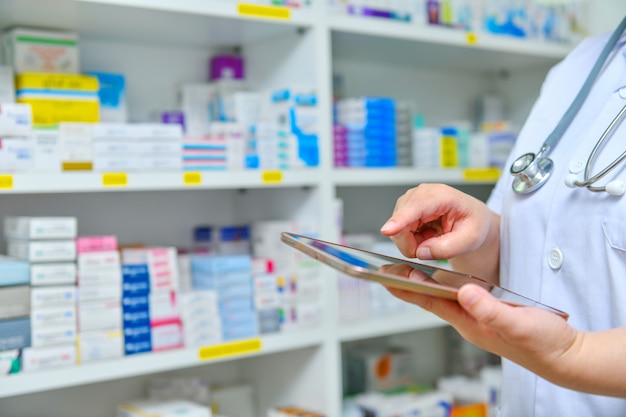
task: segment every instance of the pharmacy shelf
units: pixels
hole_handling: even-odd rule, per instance
[[[434,328],[447,326],[448,324],[433,314],[416,308],[402,314],[392,315],[379,318],[370,318],[363,320],[344,323],[340,325],[339,332],[339,338],[341,342],[347,342],[397,334]]]
[[[572,46],[543,41],[532,41],[510,37],[468,32],[432,25],[398,22],[384,19],[335,14],[328,17],[333,36],[333,56],[348,59],[375,60],[381,62],[386,61],[418,67],[428,67],[437,68],[448,67],[466,71],[517,70],[557,62],[565,56]]]
[[[262,171],[258,170],[195,172],[111,173],[79,172],[53,173],[28,173],[0,174],[0,194],[49,193],[130,191],[199,189],[240,189],[263,188],[313,187],[320,184],[320,171],[315,169],[295,170],[280,171]]]
[[[333,172],[333,177],[335,185],[340,187],[344,186],[361,186],[365,187],[378,186],[405,185],[416,185],[420,183],[433,182],[444,183],[452,185],[477,184],[494,184],[499,176],[499,172],[492,169],[483,170],[447,169],[401,168],[380,168],[376,169],[342,168],[336,168]]]
[[[214,363],[236,360],[240,359],[319,346],[323,343],[323,333],[321,329],[295,331],[283,334],[269,335],[249,342],[255,342],[260,339],[260,350],[249,349],[247,344],[250,340],[232,342],[236,351],[240,346],[249,353],[227,354],[204,360],[200,358],[203,348],[189,348],[156,353],[143,354],[112,360],[105,360],[65,368],[29,373],[23,373],[0,379],[0,398],[4,398],[62,388],[151,374]],[[214,347],[230,346],[230,343]]]
[[[314,19],[310,9],[294,10],[286,8],[264,8],[228,0],[46,0],[50,7],[41,7],[40,0],[1,0],[0,5],[0,31],[14,26],[51,28],[77,31],[81,37],[172,45],[181,44],[191,46],[230,45],[234,46],[283,35],[295,28],[313,27]]]

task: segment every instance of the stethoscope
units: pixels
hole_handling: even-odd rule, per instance
[[[598,58],[586,80],[574,100],[557,125],[545,141],[537,154],[527,153],[516,159],[511,166],[510,172],[514,177],[512,187],[515,192],[521,194],[527,194],[536,190],[546,183],[553,170],[553,161],[546,157],[558,142],[580,109],[612,49],[616,44],[626,28],[626,16],[613,33]],[[612,195],[621,196],[626,190],[626,184],[620,180],[611,181],[604,186],[594,186],[593,184],[600,180],[626,159],[626,150],[610,164],[598,173],[592,176],[590,175],[591,167],[599,150],[620,123],[626,113],[626,104],[608,126],[596,144],[586,161],[583,180],[579,180],[576,174],[569,174],[564,181],[569,188],[584,187],[593,192],[605,191]]]

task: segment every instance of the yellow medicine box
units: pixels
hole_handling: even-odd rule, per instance
[[[26,73],[16,76],[16,102],[32,105],[33,125],[48,125],[63,122],[99,122],[99,114],[98,81],[96,77],[82,75],[68,74]]]

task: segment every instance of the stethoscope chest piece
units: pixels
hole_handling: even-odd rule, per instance
[[[541,187],[547,180],[551,174],[554,162],[550,159],[541,157],[532,153],[528,153],[521,156],[515,160],[510,169],[510,173],[514,176],[512,187],[515,192],[521,194],[527,194]]]

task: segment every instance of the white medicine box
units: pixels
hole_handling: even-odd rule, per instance
[[[22,28],[16,28],[4,33],[2,41],[2,53],[6,64],[12,66],[16,74],[32,72],[39,73],[80,73],[79,60],[78,37],[77,33],[58,31],[50,31]]]

